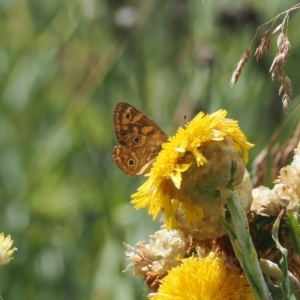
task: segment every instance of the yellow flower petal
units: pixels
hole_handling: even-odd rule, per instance
[[[182,178],[181,173],[186,171],[189,168],[190,164],[181,164],[183,165],[178,165],[174,168],[173,172],[171,172],[170,176],[174,184],[177,189],[180,189],[181,182]]]

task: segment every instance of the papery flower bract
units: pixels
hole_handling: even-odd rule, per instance
[[[175,136],[162,145],[162,150],[158,155],[150,172],[148,180],[139,188],[137,193],[132,195],[132,201],[136,209],[147,207],[149,212],[155,219],[161,210],[164,214],[168,230],[176,227],[178,221],[177,214],[179,209],[184,210],[187,223],[193,224],[207,216],[211,210],[215,215],[221,213],[229,194],[225,191],[233,186],[238,185],[243,181],[245,170],[245,164],[248,158],[247,150],[253,146],[249,143],[239,127],[236,121],[224,118],[228,112],[220,110],[210,115],[206,115],[201,112],[184,128],[179,128]],[[212,225],[220,227],[217,218]],[[242,152],[242,159],[238,156],[238,152]],[[215,237],[221,234],[217,233]],[[207,206],[209,211],[206,211]]]
[[[3,233],[0,233],[0,266],[8,264],[13,258],[13,253],[18,249],[14,247],[15,248],[10,249],[13,243],[13,239],[12,241],[10,235],[8,235],[5,239],[5,237]]]
[[[240,276],[238,270],[226,268],[221,258],[216,253],[212,252],[205,258],[191,257],[183,260],[181,265],[170,270],[167,276],[163,279],[161,284],[157,293],[150,294],[149,297],[152,300],[187,300],[235,300],[242,299],[247,300],[254,299],[250,288],[245,277]]]

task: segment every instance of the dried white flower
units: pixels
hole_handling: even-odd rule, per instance
[[[251,211],[256,213],[257,214],[265,216],[275,216],[279,214],[280,210],[280,203],[277,195],[274,191],[269,189],[269,188],[262,186],[252,190],[253,200],[251,207]]]
[[[134,272],[136,277],[145,277],[149,287],[155,289],[155,287],[158,283],[158,280],[164,277],[170,269],[180,264],[180,260],[178,259],[185,257],[186,246],[184,234],[178,230],[173,230],[161,229],[151,236],[150,243],[140,242],[137,244],[138,248],[136,249],[126,244],[125,245],[130,251],[126,252],[126,258],[133,261],[127,267],[125,271],[134,266]]]
[[[279,177],[275,180],[275,184],[272,190],[268,188],[264,187],[258,187],[252,191],[253,199],[251,210],[257,214],[268,216],[272,215],[275,216],[279,213],[282,207],[284,207],[290,211],[297,211],[299,206],[300,182],[300,142],[295,150],[295,155],[292,163],[289,165],[281,169]]]

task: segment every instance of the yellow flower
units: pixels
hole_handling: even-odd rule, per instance
[[[184,259],[181,265],[170,270],[167,276],[162,281],[157,293],[149,295],[151,300],[206,300],[236,300],[241,299],[246,300],[250,300],[254,299],[250,288],[245,277],[240,276],[237,270],[226,268],[223,262],[216,253],[212,252],[205,258],[201,259],[194,257]]]
[[[2,233],[0,233],[0,266],[8,264],[13,258],[13,255],[17,248],[14,248],[10,249],[12,245],[13,241],[9,235],[5,238],[4,234]]]
[[[161,151],[158,155],[150,172],[148,180],[139,188],[137,193],[132,195],[132,201],[136,209],[147,207],[154,220],[161,210],[164,214],[168,229],[176,228],[179,218],[188,224],[197,226],[204,217],[209,218],[208,222],[211,232],[221,230],[218,221],[215,216],[223,213],[223,208],[229,195],[227,189],[239,185],[243,182],[245,171],[245,164],[248,158],[247,150],[253,146],[248,142],[245,136],[239,128],[236,121],[224,118],[228,112],[220,110],[210,115],[206,115],[201,112],[184,128],[179,128],[176,135],[163,144]],[[242,159],[238,156],[237,152],[242,152]],[[210,217],[210,213],[215,214],[212,220]],[[220,231],[215,236],[221,236]]]

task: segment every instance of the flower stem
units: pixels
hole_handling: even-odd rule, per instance
[[[240,204],[238,197],[233,192],[232,197],[230,197],[227,202],[227,206],[231,216],[231,222],[230,226],[224,219],[221,220],[221,224],[228,233],[236,256],[239,260],[240,264],[243,269],[248,280],[250,286],[256,299],[263,299],[267,300],[272,299],[263,276],[258,260],[256,251],[253,245],[249,230],[249,226],[247,218],[245,213]]]
[[[300,227],[297,219],[294,213],[295,212],[288,212],[287,210],[286,214],[286,218],[288,226],[292,235],[294,246],[294,248],[298,255],[300,255]]]

